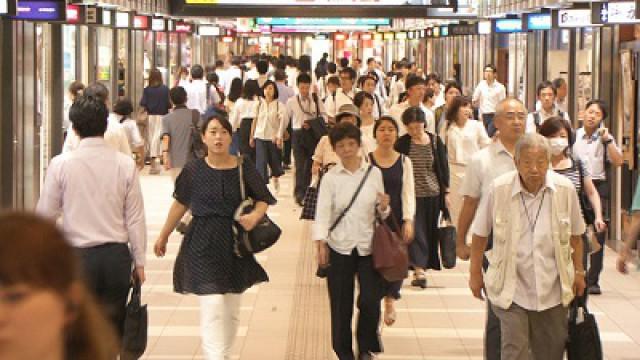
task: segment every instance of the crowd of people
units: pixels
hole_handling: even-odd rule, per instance
[[[459,259],[471,261],[469,287],[474,297],[488,300],[485,353],[489,360],[508,359],[562,359],[567,332],[567,308],[573,297],[599,293],[609,205],[608,169],[622,164],[622,153],[605,125],[607,105],[598,99],[587,102],[579,128],[568,116],[565,80],[543,81],[538,85],[536,110],[529,112],[520,100],[507,96],[492,64],[484,67],[484,78],[469,98],[456,81],[443,82],[438,74],[426,74],[405,59],[395,63],[388,74],[375,59],[331,62],[326,54],[313,68],[308,55],[297,59],[260,55],[245,61],[236,55],[209,68],[198,65],[180,71],[175,85],[168,88],[158,70],[152,69],[136,113],[131,100],[123,98],[111,107],[108,89],[98,83],[85,87],[76,81],[68,88],[74,103],[67,109],[68,123],[63,153],[51,160],[36,213],[51,220],[61,219],[65,237],[48,222],[24,214],[0,217],[0,228],[28,242],[11,243],[0,241],[0,302],[18,303],[16,321],[27,321],[34,303],[26,303],[31,294],[47,308],[48,330],[57,333],[54,351],[78,351],[96,360],[111,357],[118,336],[122,337],[125,306],[131,278],[145,282],[147,231],[139,173],[149,163],[149,175],[168,171],[175,182],[174,200],[153,250],[157,256],[165,256],[170,233],[178,231],[184,234],[174,266],[174,291],[199,296],[203,352],[208,360],[229,360],[238,323],[242,293],[269,277],[253,256],[239,257],[234,253],[234,222],[249,232],[263,218],[280,193],[279,178],[294,165],[293,198],[298,205],[312,209],[310,238],[315,242],[319,276],[326,277],[331,313],[332,348],[340,360],[371,359],[381,352],[380,323],[392,326],[396,319],[395,303],[402,295],[403,281],[387,281],[373,268],[372,241],[376,219],[387,222],[407,246],[412,288],[429,288],[426,273],[442,269],[440,228],[444,218],[457,227],[456,252]],[[107,325],[92,304],[94,295],[114,329],[114,338],[98,343],[91,332]],[[256,203],[252,211],[234,219],[236,210],[243,200],[239,184]],[[29,257],[33,271],[23,275],[11,254],[31,254],[35,248],[39,253]],[[359,283],[357,303],[356,353],[352,345],[355,278]],[[76,331],[83,346],[71,349],[65,331]],[[619,258],[621,272],[629,257],[628,248]],[[16,346],[2,347],[0,351],[21,351],[19,340]],[[316,202],[310,204],[310,189],[316,189]],[[76,250],[77,261],[64,241]],[[28,348],[35,353],[53,349]]]

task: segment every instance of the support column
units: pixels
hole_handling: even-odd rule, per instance
[[[0,46],[3,50],[3,56],[0,57],[0,107],[2,110],[0,113],[0,208],[9,208],[13,206],[13,190],[15,186],[14,182],[13,171],[14,132],[13,123],[13,103],[14,99],[13,94],[13,66],[12,66],[14,54],[13,27],[12,21],[6,18],[0,18]]]

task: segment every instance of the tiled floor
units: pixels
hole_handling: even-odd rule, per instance
[[[422,291],[405,286],[402,291],[403,299],[398,302],[398,318],[394,327],[385,327],[381,329],[385,352],[379,359],[398,360],[446,360],[481,359],[485,304],[473,298],[467,287],[468,262],[460,262],[456,269],[429,273],[429,288]],[[283,179],[278,204],[270,210],[270,215],[284,230],[283,237],[273,248],[258,256],[258,260],[267,270],[271,281],[251,289],[243,296],[240,327],[234,349],[234,359],[251,360],[280,360],[296,358],[288,354],[289,332],[293,307],[294,290],[302,241],[308,241],[305,223],[298,220],[299,210],[293,203],[291,196],[291,177],[289,173]],[[142,359],[204,359],[200,348],[198,300],[195,296],[178,295],[172,292],[172,268],[181,238],[177,233],[171,236],[166,258],[158,259],[152,254],[153,244],[167,214],[171,202],[172,184],[169,176],[146,176],[142,178],[149,231],[147,282],[143,288],[144,300],[149,305],[150,319],[150,336],[147,353]],[[615,254],[609,248],[602,280],[603,295],[590,298],[590,308],[596,315],[601,333],[606,359],[613,360],[640,359],[640,273],[635,272],[628,276],[619,275],[614,268]],[[321,359],[334,360],[327,348],[316,350],[313,355],[303,356],[300,360]],[[311,282],[312,291],[323,292],[323,282]],[[324,334],[321,338],[325,342],[329,334]]]

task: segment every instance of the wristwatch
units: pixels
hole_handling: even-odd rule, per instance
[[[577,275],[585,276],[586,275],[586,271],[584,270],[576,270],[575,273]]]
[[[608,140],[604,140],[603,139],[602,144],[606,146],[613,142],[613,139],[609,138]]]

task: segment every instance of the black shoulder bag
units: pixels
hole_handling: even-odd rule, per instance
[[[580,181],[580,188],[579,199],[583,217],[586,224],[589,225],[594,225],[596,216],[595,211],[592,206],[589,200],[585,190],[584,181],[584,174],[581,160],[576,159],[572,159],[574,164],[578,169]]]
[[[235,212],[233,229],[234,235],[234,252],[237,257],[242,258],[258,253],[270,247],[277,242],[282,232],[280,228],[265,214],[264,216],[252,230],[246,231],[238,222],[240,216],[247,214],[254,210],[255,206],[254,200],[246,196],[243,172],[243,156],[237,156],[238,164],[240,188],[242,201]]]
[[[200,113],[196,110],[192,110],[192,122],[190,128],[190,133],[192,141],[191,148],[189,156],[191,159],[198,158],[204,158],[207,153],[207,148],[202,139],[198,123],[200,119]]]

